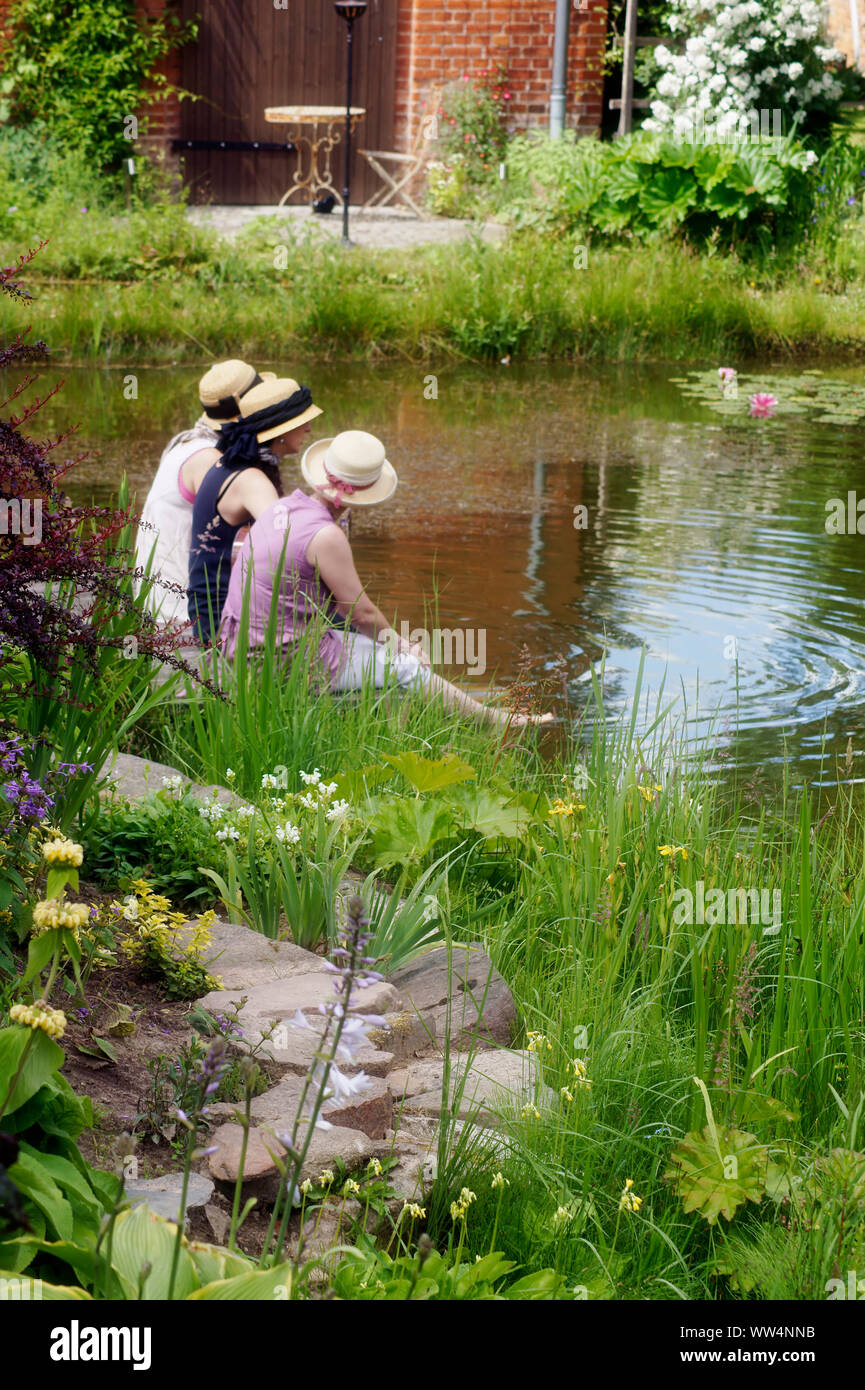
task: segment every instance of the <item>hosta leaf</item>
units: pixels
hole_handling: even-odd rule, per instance
[[[690,1132],[670,1154],[670,1165],[663,1177],[672,1182],[686,1212],[697,1211],[712,1226],[721,1214],[730,1222],[738,1207],[749,1201],[759,1203],[765,1195],[768,1165],[768,1150],[750,1133],[730,1128],[718,1130],[718,1148],[713,1141],[711,1129],[708,1125],[701,1131]]]

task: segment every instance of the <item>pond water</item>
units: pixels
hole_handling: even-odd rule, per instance
[[[850,736],[856,753],[865,746],[865,534],[826,534],[827,501],[865,493],[861,419],[865,412],[862,368],[826,368],[803,396],[801,375],[776,368],[771,386],[782,405],[773,418],[750,418],[746,394],[716,410],[720,388],[689,397],[682,389],[682,367],[445,366],[380,366],[292,364],[290,372],[310,385],[323,408],[319,436],[355,426],[380,435],[399,474],[400,486],[390,505],[354,515],[352,537],[360,574],[378,604],[418,628],[462,629],[467,635],[463,684],[478,693],[513,678],[522,644],[548,668],[563,659],[574,705],[585,702],[590,666],[605,656],[605,691],[612,714],[627,705],[645,647],[645,683],[686,707],[694,737],[704,729],[703,717],[717,711],[719,740],[729,766],[769,768],[789,754],[798,778],[830,784]],[[76,500],[108,500],[124,469],[142,501],[165,440],[195,419],[198,368],[106,369],[47,371],[39,386],[63,377],[65,385],[38,416],[43,435],[79,423],[79,443],[96,451],[68,481]],[[289,460],[283,474],[289,491],[299,480],[299,468]],[[437,619],[425,613],[424,600],[436,594]]]

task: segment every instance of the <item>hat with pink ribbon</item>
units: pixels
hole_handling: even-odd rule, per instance
[[[393,495],[398,483],[397,474],[386,457],[384,444],[374,436],[364,431],[350,430],[331,438],[318,441],[306,450],[301,459],[301,471],[306,482],[337,505],[368,506],[386,501]]]

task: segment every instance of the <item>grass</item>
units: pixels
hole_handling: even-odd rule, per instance
[[[182,209],[168,204],[120,218],[98,210],[67,211],[62,221],[36,213],[0,218],[4,259],[46,237],[49,241],[25,276],[36,302],[4,306],[4,336],[29,324],[36,310],[57,361],[116,363],[202,362],[231,352],[255,359],[314,352],[319,358],[496,360],[500,357],[679,361],[730,355],[855,355],[865,341],[865,300],[861,290],[862,252],[854,223],[831,260],[815,253],[799,264],[755,270],[733,256],[702,254],[668,241],[637,245],[591,242],[586,269],[575,269],[572,240],[513,233],[501,244],[484,243],[478,237],[458,246],[425,246],[400,252],[356,249],[347,255],[341,247],[304,232],[288,245],[288,265],[278,270],[274,256],[290,234],[277,219],[260,219],[232,244],[186,222]]]
[[[747,787],[716,780],[710,738],[698,750],[684,746],[674,715],[660,700],[650,709],[638,689],[630,716],[611,730],[596,684],[591,738],[570,728],[558,747],[539,748],[532,735],[500,753],[494,736],[423,703],[365,691],[353,703],[314,693],[297,669],[284,678],[243,664],[230,702],[208,698],[149,717],[140,731],[152,753],[209,782],[235,769],[237,790],[255,797],[263,770],[286,769],[287,787],[300,789],[299,770],[318,766],[326,776],[356,772],[406,749],[432,759],[454,751],[476,769],[478,787],[564,799],[564,815],[540,811],[520,838],[474,838],[453,861],[442,904],[449,936],[483,943],[513,991],[522,1025],[515,1045],[536,1047],[546,1088],[538,1111],[505,1122],[506,1142],[492,1149],[481,1132],[467,1129],[427,1199],[427,1230],[440,1249],[450,1236],[450,1205],[465,1185],[477,1193],[464,1233],[468,1256],[487,1254],[495,1222],[497,1247],[524,1272],[551,1266],[591,1299],[823,1298],[827,1281],[862,1262],[865,1162],[860,1121],[865,1093],[865,879],[861,795],[840,776],[831,811],[815,822],[807,789],[794,792],[785,780],[773,801],[757,805]],[[756,1180],[727,1219],[712,1224],[675,1189],[672,1153],[710,1125],[727,1145],[744,1144],[772,1176],[771,1184]],[[682,921],[682,891],[700,883],[722,891],[724,907],[717,922]],[[778,930],[729,899],[738,888],[780,893]],[[354,827],[362,831],[381,799],[400,799],[405,790],[395,777],[368,796],[357,783]],[[636,1214],[619,1208],[628,1179],[643,1203]],[[406,867],[416,880],[437,857],[435,847]],[[499,1169],[510,1183],[500,1206],[490,1180]],[[574,791],[574,760],[579,756],[586,770]]]

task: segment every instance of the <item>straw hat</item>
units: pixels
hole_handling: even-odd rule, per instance
[[[301,469],[304,479],[314,488],[332,501],[352,506],[368,506],[386,501],[393,495],[398,483],[397,474],[385,455],[385,446],[374,436],[364,431],[348,430],[332,438],[319,441],[310,446],[302,456]]]
[[[313,403],[309,389],[292,379],[272,377],[255,386],[244,395],[240,404],[240,419],[245,420],[262,412],[268,412],[274,416],[274,423],[263,426],[256,434],[257,441],[261,444],[295,429],[320,415],[323,411]]]
[[[226,421],[237,419],[240,412],[239,401],[249,390],[261,382],[274,379],[275,373],[269,372],[258,373],[252,366],[238,359],[232,359],[215,365],[200,379],[199,394],[204,413],[199,423],[203,423],[218,431]]]

